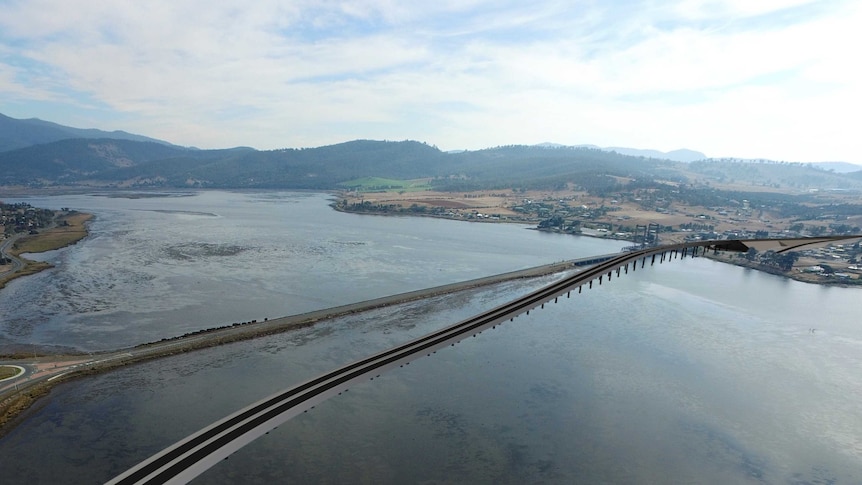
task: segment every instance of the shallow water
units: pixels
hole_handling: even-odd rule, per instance
[[[328,207],[329,196],[318,194],[213,191],[142,198],[118,198],[87,195],[22,199],[34,206],[51,208],[68,207],[96,214],[89,238],[77,246],[32,257],[52,262],[56,269],[14,281],[0,293],[0,346],[18,343],[67,346],[86,351],[119,348],[234,322],[295,314],[563,260],[618,251],[622,243],[533,232],[520,225],[467,223],[429,218],[362,216],[337,212]]]
[[[201,476],[200,483],[862,483],[862,375],[862,307],[857,289],[818,287],[703,259],[687,259],[640,270],[536,311],[355,388],[278,428]],[[265,396],[339,365],[423,334],[513,298],[548,281],[518,281],[334,320],[311,328],[143,364],[61,386],[22,426],[0,441],[0,472],[7,483],[90,483],[103,481],[187,434]],[[542,238],[532,245],[580,244],[581,238]],[[459,224],[492,234],[499,226]],[[385,291],[380,285],[363,291]]]

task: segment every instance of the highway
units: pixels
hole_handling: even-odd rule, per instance
[[[12,262],[12,267],[6,271],[0,272],[0,279],[8,275],[13,274],[24,268],[24,263],[17,257],[7,253],[8,248],[21,236],[19,234],[12,237],[5,239],[0,245],[0,258],[9,258]]]
[[[346,365],[261,400],[197,432],[169,447],[108,482],[112,484],[143,484],[186,483],[249,443],[272,429],[328,399],[347,391],[354,384],[378,377],[387,370],[408,365],[415,359],[430,355],[443,348],[480,333],[562,297],[570,297],[573,291],[580,293],[585,285],[591,289],[596,281],[600,285],[624,274],[675,258],[695,256],[709,250],[747,251],[751,246],[759,251],[772,250],[779,252],[862,238],[861,235],[817,238],[701,241],[655,247],[620,254],[517,299],[445,328],[396,347]]]

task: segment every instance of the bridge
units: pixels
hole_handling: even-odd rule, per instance
[[[351,386],[380,376],[383,372],[407,365],[412,361],[469,338],[532,310],[563,297],[569,298],[572,292],[581,293],[584,287],[591,288],[611,279],[667,260],[698,256],[707,251],[728,251],[745,252],[751,249],[781,253],[792,250],[822,246],[841,241],[862,240],[862,235],[810,238],[699,241],[647,248],[610,256],[598,257],[595,265],[546,286],[517,299],[455,324],[396,347],[346,365],[275,394],[234,413],[187,437],[144,461],[108,482],[121,485],[142,484],[186,483],[254,440],[288,420],[315,407],[319,403],[347,391]]]

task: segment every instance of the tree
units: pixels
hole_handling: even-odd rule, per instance
[[[790,271],[800,256],[794,252],[787,252],[779,255],[775,258],[776,265],[783,271]]]

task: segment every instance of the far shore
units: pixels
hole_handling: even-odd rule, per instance
[[[331,203],[334,210],[353,214],[398,217],[427,217],[478,223],[510,223],[532,225],[528,229],[546,232],[629,242],[635,244],[631,238],[619,237],[610,232],[585,229],[577,233],[565,233],[555,230],[537,227],[537,221],[521,218],[499,206],[493,205],[501,203],[489,195],[477,203],[473,198],[458,199],[451,197],[444,200],[448,208],[458,207],[461,211],[448,213],[418,211],[414,212],[397,211],[353,210],[345,203]],[[786,272],[776,268],[759,264],[741,259],[736,254],[728,255],[724,254],[714,255],[710,254],[706,257],[717,261],[768,273],[806,283],[827,286],[848,287],[857,288],[862,287],[862,276],[854,279],[822,278],[815,274],[803,272],[804,263],[817,263],[813,261],[802,262],[791,270]],[[684,242],[686,233],[661,233],[661,244]],[[475,211],[478,206],[489,213],[499,214],[495,217],[476,218],[476,217],[467,218],[464,211]],[[427,196],[421,201],[430,207],[442,202]],[[397,201],[397,205],[404,206],[410,199],[397,199],[387,200],[387,202]],[[342,201],[351,200],[342,193],[340,195]],[[370,195],[381,197],[386,194],[375,193]]]

